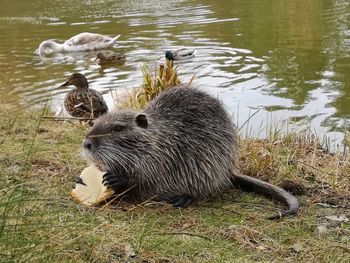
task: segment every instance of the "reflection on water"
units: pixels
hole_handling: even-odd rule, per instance
[[[53,111],[60,108],[66,90],[56,88],[73,72],[80,72],[86,75],[92,88],[102,91],[109,105],[113,105],[111,92],[123,88],[133,88],[142,82],[140,64],[145,61],[152,67],[163,60],[164,50],[185,46],[197,49],[196,57],[180,65],[180,73],[184,81],[188,80],[196,72],[196,84],[210,93],[219,96],[241,126],[256,109],[262,109],[250,120],[251,136],[264,136],[266,120],[278,122],[291,119],[297,124],[310,124],[317,131],[341,137],[337,132],[347,128],[350,117],[349,95],[350,91],[350,3],[346,0],[275,1],[209,0],[138,1],[134,0],[117,1],[111,0],[92,1],[64,0],[54,2],[45,0],[21,1],[0,0],[0,33],[2,37],[0,44],[0,103],[9,106],[34,107],[49,98]],[[121,34],[115,49],[126,55],[127,61],[124,65],[102,69],[92,62],[97,52],[60,54],[44,59],[38,57],[36,50],[41,41],[48,39],[64,40],[81,32],[94,32],[113,36]]]

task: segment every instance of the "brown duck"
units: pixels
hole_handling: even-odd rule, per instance
[[[75,73],[70,76],[67,82],[63,83],[60,87],[74,85],[76,88],[68,92],[65,98],[64,104],[65,108],[70,115],[77,118],[94,119],[108,112],[108,108],[104,99],[102,95],[97,91],[88,87],[88,82],[84,75],[79,73]],[[90,126],[92,123],[90,120],[89,122]]]
[[[124,63],[126,59],[124,55],[119,53],[117,53],[110,51],[106,51],[104,52],[100,52],[98,53],[96,59],[94,60],[98,62],[96,63],[102,66],[104,65],[115,64]]]

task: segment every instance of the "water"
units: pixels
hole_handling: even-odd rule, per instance
[[[267,124],[277,126],[287,119],[294,126],[308,126],[320,134],[327,134],[338,143],[342,140],[342,132],[348,128],[350,117],[350,3],[346,0],[312,0],[306,1],[292,0],[288,1],[268,0],[263,1],[227,0],[210,0],[194,1],[186,0],[156,1],[116,0],[92,1],[63,0],[57,1],[38,0],[26,1],[0,0],[1,7],[0,14],[0,103],[9,107],[40,107],[49,98],[51,110],[56,111],[60,109],[66,90],[57,88],[72,72],[80,72],[86,75],[92,88],[102,91],[109,105],[113,106],[112,92],[118,89],[136,87],[142,82],[140,66],[144,61],[152,68],[163,59],[165,50],[184,46],[196,48],[197,53],[195,58],[178,66],[184,83],[196,72],[195,84],[222,100],[240,126],[256,111],[260,111],[249,120],[248,136],[265,136]],[[41,41],[48,39],[64,40],[81,32],[94,32],[113,36],[121,34],[115,49],[126,55],[127,61],[124,65],[102,69],[92,62],[97,52],[74,53],[42,59],[37,55],[36,50]]]

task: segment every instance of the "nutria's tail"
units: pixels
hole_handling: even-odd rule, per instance
[[[300,207],[298,199],[283,189],[279,187],[252,177],[245,175],[241,174],[237,172],[235,175],[233,183],[241,187],[245,190],[249,191],[253,191],[285,203],[288,207],[288,210],[282,211],[267,218],[272,220],[281,218],[288,215],[292,215],[297,213]]]

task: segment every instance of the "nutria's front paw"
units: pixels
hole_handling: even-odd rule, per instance
[[[175,207],[186,208],[190,206],[195,202],[195,198],[189,195],[178,195],[180,196],[175,196],[169,200],[169,203],[173,205],[173,207]]]
[[[118,176],[114,174],[111,172],[107,172],[103,175],[103,179],[102,181],[103,185],[109,188],[110,188],[116,193],[123,191],[127,188],[129,181],[129,180],[127,177],[123,176]]]

